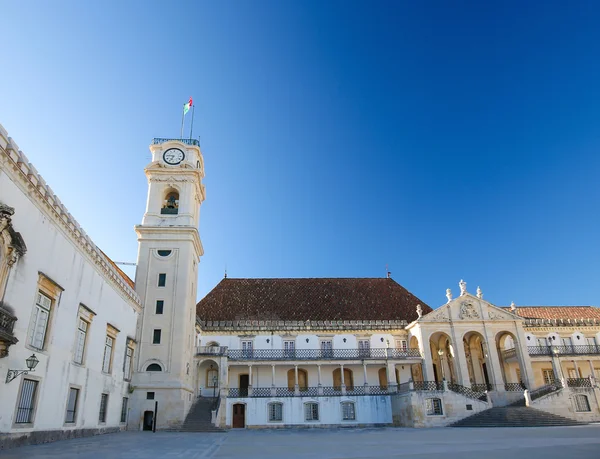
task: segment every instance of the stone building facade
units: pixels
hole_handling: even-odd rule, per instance
[[[199,233],[200,204],[205,200],[204,161],[197,141],[193,139],[153,139],[147,168],[148,200],[141,224],[135,227],[139,244],[135,284],[90,239],[0,125],[0,374],[0,445],[10,445],[121,430],[182,429],[201,407],[208,407],[211,423],[221,428],[254,428],[400,425],[416,427],[443,426],[495,406],[505,406],[520,400],[528,405],[585,422],[600,421],[600,309],[593,307],[498,307],[484,299],[480,288],[472,295],[461,280],[456,298],[448,289],[445,303],[433,309],[392,279],[224,279],[196,305],[198,267],[203,251]]]

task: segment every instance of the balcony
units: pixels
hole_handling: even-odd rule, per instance
[[[530,356],[542,356],[563,355],[567,356],[578,355],[600,355],[600,345],[566,345],[564,346],[536,346],[528,347],[528,352]]]
[[[195,139],[189,139],[169,138],[154,138],[152,142],[152,144],[161,144],[170,141],[176,141],[181,142],[187,145],[199,146],[199,141]]]
[[[593,388],[592,380],[589,378],[567,378],[566,381],[568,387],[577,388]]]
[[[17,319],[13,314],[0,303],[0,358],[4,357],[8,354],[8,350],[9,346],[18,342],[17,338],[13,334],[14,325]]]
[[[249,361],[253,360],[266,361],[307,360],[349,360],[382,359],[420,359],[421,356],[418,349],[387,349],[383,348],[366,350],[362,349],[330,349],[326,350],[316,349],[307,349],[289,350],[279,349],[257,350],[229,349],[226,354],[231,361]]]
[[[224,346],[198,346],[196,349],[196,355],[204,355],[219,356],[223,356],[227,355],[228,347]]]

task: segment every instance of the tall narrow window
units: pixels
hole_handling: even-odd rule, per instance
[[[396,340],[396,349],[406,352],[408,349],[408,344],[407,340]]]
[[[106,422],[106,418],[108,399],[108,394],[104,393],[102,395],[101,393],[101,398],[99,414],[99,422],[103,422],[102,423]]]
[[[79,395],[79,389],[75,388],[69,388],[69,392],[66,411],[65,423],[76,423],[76,415],[77,403]]]
[[[125,423],[127,419],[127,415],[128,399],[127,397],[123,397],[122,402],[122,406],[120,422],[123,423]]]
[[[358,343],[359,357],[363,358],[365,357],[369,357],[370,355],[370,341],[367,339],[360,339],[362,340],[358,340]]]
[[[284,353],[285,357],[290,358],[294,358],[295,356],[295,341],[291,340],[287,340],[283,342],[284,346]]]
[[[542,370],[544,382],[547,385],[553,384],[555,382],[555,378],[554,371],[551,369],[544,369]]]
[[[86,341],[88,326],[89,324],[81,318],[78,321],[77,337],[75,354],[74,359],[75,363],[79,364],[83,364]]]
[[[32,323],[30,328],[29,343],[32,347],[40,350],[44,348],[45,341],[52,302],[51,298],[38,291],[36,298],[36,305],[35,303],[32,319]]]
[[[127,346],[126,351],[124,365],[124,379],[126,380],[130,380],[131,378],[131,366],[133,355],[133,348]]]
[[[103,364],[102,371],[105,373],[111,373],[111,368],[112,359],[113,345],[114,341],[112,337],[106,336],[104,352],[103,360]]]
[[[304,405],[305,411],[305,421],[318,421],[319,419],[319,407],[317,403],[307,403]]]
[[[342,402],[341,406],[342,408],[342,419],[345,420],[354,420],[356,419],[355,414],[355,407],[354,403],[350,402]]]
[[[273,422],[282,421],[282,403],[276,402],[275,403],[271,403],[268,405],[269,421]]]
[[[165,287],[166,283],[166,273],[161,273],[159,274],[158,283],[158,287]]]
[[[156,314],[163,314],[164,302],[164,300],[157,300],[156,303]]]
[[[333,358],[333,352],[332,341],[330,340],[322,340],[320,343],[322,357],[325,358]]]
[[[161,329],[154,329],[153,334],[153,344],[160,344],[161,340]]]
[[[38,381],[27,379],[23,379],[23,382],[19,399],[15,421],[18,424],[29,424],[33,422],[33,416],[37,393]]]
[[[244,357],[247,358],[252,358],[253,352],[253,341],[249,340],[244,340],[241,342],[242,346],[242,352]]]

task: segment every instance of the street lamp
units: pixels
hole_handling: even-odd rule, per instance
[[[7,374],[6,383],[8,383],[13,380],[21,374],[27,375],[31,370],[32,373],[39,362],[39,360],[33,353],[32,356],[26,359],[26,364],[28,368],[27,370],[13,370],[9,369]]]
[[[213,387],[213,398],[217,397],[216,396],[216,389],[218,382],[218,376],[216,375],[214,375],[212,379]]]

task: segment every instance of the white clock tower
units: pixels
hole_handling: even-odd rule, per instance
[[[131,409],[128,423],[133,428],[149,428],[156,421],[156,427],[162,429],[181,424],[194,400],[193,368],[195,329],[195,316],[198,264],[203,251],[198,229],[200,206],[205,197],[203,160],[198,141],[191,139],[155,139],[150,147],[152,161],[145,169],[149,185],[146,211],[141,225],[135,227],[139,245],[135,286],[143,305],[143,312],[138,325],[135,373],[132,380]]]

